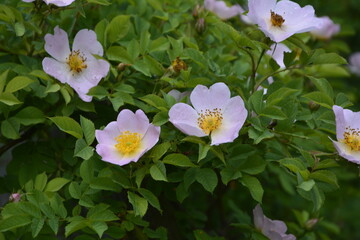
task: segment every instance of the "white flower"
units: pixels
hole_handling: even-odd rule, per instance
[[[244,12],[242,8],[238,5],[233,5],[235,6],[228,7],[225,2],[221,1],[213,0],[204,0],[204,8],[216,14],[219,18],[224,19],[228,19],[240,14],[241,14]]]
[[[321,21],[317,18],[315,16],[314,10],[312,6],[308,5],[302,8],[297,3],[287,0],[282,0],[278,2],[275,0],[248,0],[249,11],[248,16],[253,23],[258,25],[263,32],[272,40],[276,42],[280,42],[297,33],[301,33],[313,30],[319,26]]]
[[[96,130],[95,134],[98,142],[96,149],[97,153],[101,156],[103,161],[109,162],[121,166],[131,162],[135,162],[146,152],[150,149],[158,142],[160,133],[160,127],[154,125],[149,123],[149,120],[142,110],[138,110],[134,113],[128,109],[124,109],[119,114],[116,121],[111,122],[102,130]]]
[[[193,106],[183,103],[177,103],[169,110],[169,121],[182,132],[189,135],[201,137],[207,136],[211,136],[211,145],[218,145],[224,143],[231,142],[238,137],[238,133],[245,121],[247,116],[247,111],[240,96],[230,98],[230,89],[223,83],[217,83],[208,88],[202,85],[197,85],[192,92],[190,96],[190,100]]]
[[[333,141],[335,147],[338,151],[339,155],[350,161],[355,163],[360,164],[360,112],[352,112],[351,110],[345,109],[339,106],[334,105],[333,110],[335,115],[336,123],[336,133],[337,141]]]
[[[337,34],[340,30],[340,26],[339,24],[335,24],[328,16],[324,16],[319,18],[320,21],[321,19],[321,23],[318,29],[312,30],[311,33],[314,37],[321,39],[325,39],[326,40],[331,38],[332,36]]]
[[[76,0],[44,0],[44,1],[47,5],[52,4],[53,4],[59,7],[62,7],[70,5],[71,3],[75,1]],[[21,1],[28,2],[32,2],[36,0],[23,0]]]
[[[67,33],[57,26],[54,30],[54,35],[48,34],[45,35],[45,50],[54,58],[45,57],[42,63],[44,71],[48,74],[59,80],[60,82],[69,84],[78,94],[83,101],[90,102],[93,98],[87,95],[89,89],[97,85],[101,79],[107,75],[110,67],[109,63],[101,59],[97,59],[92,55],[95,54],[101,56],[103,55],[103,49],[100,43],[97,41],[95,32],[91,30],[85,29],[80,30],[76,35],[73,44],[72,51],[70,51]]]
[[[287,52],[291,52],[291,50],[285,45],[281,43],[276,43],[278,44],[273,44],[270,48],[266,53],[274,59],[280,67],[281,68],[285,68],[284,59],[284,53]],[[274,50],[275,47],[275,52]]]
[[[353,53],[349,58],[349,65],[350,71],[359,76],[360,76],[360,52],[355,52],[357,53]]]

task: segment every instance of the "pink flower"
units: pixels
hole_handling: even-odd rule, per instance
[[[340,32],[340,26],[339,24],[335,24],[328,16],[324,16],[319,18],[321,21],[320,27],[316,29],[311,31],[311,34],[315,37],[321,39],[329,39],[334,35],[335,35]]]
[[[297,3],[287,0],[282,0],[278,2],[275,0],[248,0],[249,11],[248,16],[253,23],[258,25],[261,30],[272,40],[276,42],[280,42],[297,33],[301,33],[310,31],[316,28],[320,25],[321,21],[317,18],[315,16],[314,10],[312,6],[308,5],[302,8]]]
[[[134,113],[128,109],[124,109],[119,114],[116,121],[111,122],[102,130],[96,130],[95,134],[98,144],[96,147],[96,152],[101,156],[103,161],[109,162],[121,166],[133,162],[137,162],[142,155],[150,149],[158,142],[160,133],[160,127],[154,125],[149,123],[149,120],[142,110],[138,110]]]
[[[360,112],[352,112],[351,110],[343,109],[342,107],[334,105],[333,110],[335,115],[336,123],[336,133],[337,141],[332,141],[340,156],[341,156],[350,161],[355,163],[360,164]]]
[[[229,88],[223,83],[216,83],[209,88],[202,85],[197,85],[192,92],[190,96],[190,100],[193,106],[183,103],[177,103],[169,110],[169,121],[182,132],[188,135],[202,137],[207,136],[211,136],[211,145],[217,145],[224,143],[231,142],[238,137],[238,133],[245,121],[247,116],[247,110],[245,109],[243,100],[238,96],[231,98]]]
[[[263,210],[259,204],[257,204],[253,211],[254,219],[254,223],[257,229],[258,229],[267,237],[271,240],[296,240],[295,236],[291,234],[286,234],[287,228],[286,224],[282,221],[276,220],[272,220],[268,218],[263,214]]]
[[[10,195],[9,200],[11,202],[19,202],[21,199],[21,194],[19,193],[14,193]]]
[[[44,0],[44,1],[47,5],[52,4],[53,4],[59,7],[67,6],[71,4],[71,3],[75,1],[76,0]],[[23,0],[21,1],[28,2],[32,2],[36,0]]]
[[[350,71],[359,76],[360,76],[360,52],[355,52],[357,53],[353,53],[349,58],[349,65]]]
[[[281,68],[285,68],[284,59],[284,53],[287,52],[291,52],[291,50],[285,45],[281,43],[277,43],[272,45],[270,50],[266,52],[268,53],[267,54],[273,58],[277,63],[280,67]],[[275,52],[274,50],[275,47]]]
[[[101,56],[103,55],[103,49],[100,43],[97,41],[95,32],[91,30],[85,29],[80,30],[75,36],[73,44],[72,51],[70,51],[68,37],[67,33],[57,26],[54,30],[54,35],[48,34],[45,35],[45,50],[54,58],[45,57],[42,63],[44,71],[48,74],[59,80],[60,82],[69,84],[77,93],[82,100],[89,103],[92,99],[92,97],[87,95],[88,92],[92,87],[97,86],[101,79],[107,75],[110,67],[109,63],[101,59],[97,59],[92,55],[95,54]]]
[[[213,0],[204,0],[204,8],[216,14],[219,18],[224,19],[228,19],[240,14],[241,14],[244,12],[242,8],[238,5],[233,5],[235,6],[228,7],[225,2],[221,1]]]
[[[190,95],[190,91],[187,91],[181,92],[175,89],[174,89],[170,91],[169,90],[168,95],[170,95],[175,98],[176,102],[180,102],[184,97],[185,99],[185,97]]]

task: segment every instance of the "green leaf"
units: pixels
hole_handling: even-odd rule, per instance
[[[17,22],[14,24],[14,28],[16,35],[16,36],[20,37],[24,35],[25,31],[25,27],[23,23],[21,22]]]
[[[145,214],[148,208],[148,201],[145,199],[132,192],[128,192],[128,199],[131,204],[132,204],[134,211],[135,215],[138,216],[143,217]]]
[[[94,123],[90,120],[82,116],[80,116],[80,121],[81,125],[84,135],[86,141],[88,145],[91,145],[93,142],[95,138],[95,128]]]
[[[163,125],[169,121],[169,119],[168,112],[166,111],[161,111],[154,116],[152,124],[156,125],[154,126],[159,126]]]
[[[45,116],[43,112],[39,109],[35,107],[31,106],[30,106],[23,109],[16,114],[15,117],[19,123],[24,125],[26,126],[41,123],[45,121]]]
[[[296,89],[294,89],[283,87],[270,94],[267,99],[266,106],[269,106],[274,105],[281,101],[285,99],[289,96],[294,94],[298,92],[298,90]]]
[[[121,190],[121,186],[114,182],[111,178],[105,177],[98,177],[96,178],[95,178],[91,181],[90,186],[93,189],[106,190],[116,192],[120,192]]]
[[[126,36],[130,28],[130,24],[131,24],[130,20],[130,16],[124,15],[120,15],[115,17],[114,17],[108,25],[106,29],[107,38],[110,43],[112,43],[116,42]]]
[[[128,64],[132,64],[134,63],[134,59],[129,55],[126,49],[120,46],[111,46],[106,52],[106,53],[108,60],[115,61]]]
[[[315,91],[304,95],[302,97],[306,98],[320,105],[329,109],[332,109],[332,107],[334,104],[333,99],[324,93],[319,91]]]
[[[93,156],[94,150],[93,148],[87,145],[84,139],[78,139],[75,145],[74,156],[79,157],[85,160],[87,160],[91,157]]]
[[[331,85],[326,79],[322,78],[316,78],[309,76],[308,77],[311,81],[317,88],[320,91],[324,93],[332,99],[334,96],[334,94],[333,89]]]
[[[251,176],[247,175],[243,175],[242,179],[241,180],[242,184],[248,188],[253,199],[260,203],[262,202],[262,199],[264,191],[260,182],[256,177]]]
[[[17,104],[21,104],[22,102],[17,99],[13,94],[8,92],[5,92],[0,94],[0,102],[1,102],[9,106],[12,106]]]
[[[90,160],[83,161],[81,165],[80,166],[80,175],[82,178],[86,183],[90,183],[94,177],[94,168],[92,163],[90,158]]]
[[[0,232],[4,232],[9,231],[15,229],[19,227],[25,226],[31,223],[32,221],[30,217],[22,215],[23,216],[12,216],[8,218],[0,220]]]
[[[76,199],[80,199],[81,197],[81,189],[78,183],[76,182],[71,182],[69,185],[69,192],[71,196],[72,197]]]
[[[303,176],[304,179],[307,179],[309,174],[309,172],[306,167],[304,163],[301,159],[295,158],[284,158],[279,161],[281,165],[285,166],[287,168],[292,172],[296,174],[299,173]]]
[[[170,154],[166,156],[163,160],[163,163],[172,165],[182,167],[195,167],[197,166],[193,163],[191,161],[188,157],[182,154],[174,153],[175,154]]]
[[[196,177],[196,181],[200,183],[204,188],[206,190],[211,193],[213,192],[216,187],[218,183],[218,179],[216,174],[212,169],[208,168],[203,168],[205,169],[199,169],[197,172]]]
[[[299,186],[298,184],[298,188],[300,188],[304,190],[305,191],[309,191],[314,187],[315,183],[315,181],[311,179],[310,180],[302,182]]]
[[[48,182],[45,188],[45,191],[50,192],[56,192],[58,191],[64,186],[71,181],[69,180],[64,178],[58,177],[60,178],[55,178]]]
[[[9,139],[16,139],[20,138],[19,129],[20,129],[20,125],[16,118],[10,118],[6,120],[4,120],[2,121],[1,126],[1,132],[3,136]]]
[[[274,133],[270,132],[268,129],[264,129],[264,131],[260,132],[260,131],[253,129],[255,128],[250,128],[248,132],[250,138],[254,140],[254,144],[258,144],[259,143],[265,139],[273,138],[274,137]]]
[[[104,5],[107,6],[112,4],[108,1],[106,0],[87,0],[88,3],[92,3],[102,5]]]
[[[61,116],[63,117],[51,117],[50,120],[56,124],[60,130],[69,134],[77,138],[82,138],[82,129],[78,122],[77,122],[73,119],[69,117]]]
[[[9,71],[10,70],[7,70],[3,72],[0,75],[0,96],[3,91],[7,80],[7,79]]]
[[[265,116],[273,119],[282,120],[287,119],[287,117],[281,109],[280,107],[274,106],[268,106],[270,107],[266,107],[260,114],[260,116]]]
[[[144,96],[139,99],[147,103],[152,106],[161,109],[159,110],[163,110],[167,111],[167,105],[164,99],[154,94],[151,94]]]
[[[34,186],[35,189],[41,191],[43,191],[46,185],[48,179],[47,176],[45,172],[42,173],[37,175],[35,179]]]
[[[154,180],[161,181],[168,181],[167,178],[166,173],[166,169],[165,164],[159,161],[157,162],[151,166],[150,170],[150,174]]]
[[[9,82],[6,87],[5,92],[12,93],[22,89],[26,87],[30,84],[34,82],[35,81],[27,77],[23,76],[18,76],[9,81]]]
[[[220,173],[223,184],[226,185],[232,180],[238,179],[238,178],[242,177],[242,173],[238,170],[232,167],[229,167],[222,169]]]
[[[312,172],[309,177],[312,179],[319,181],[325,182],[333,185],[337,187],[339,187],[337,180],[337,176],[333,172],[326,170],[317,170],[319,171]]]
[[[327,53],[319,52],[322,50],[317,49],[316,51],[311,58],[310,58],[308,63],[316,65],[317,64],[347,64],[347,61],[342,57],[335,53]]]
[[[146,189],[142,188],[139,188],[138,191],[152,206],[161,212],[162,212],[158,198],[150,191]]]
[[[44,218],[33,218],[32,221],[31,229],[32,231],[32,237],[35,238],[40,232],[43,227],[45,222]]]
[[[155,161],[159,160],[168,150],[171,146],[172,145],[168,142],[163,142],[165,143],[158,144],[152,148],[151,152],[150,153],[150,157]]]
[[[80,216],[77,216],[73,217],[68,220],[69,222],[70,223],[66,225],[65,230],[65,236],[67,237],[74,232],[84,228],[87,227],[87,223],[88,221],[84,218]]]
[[[258,114],[262,112],[263,107],[264,103],[263,98],[263,90],[258,90],[260,91],[256,91],[250,96],[249,101],[250,105],[251,104],[253,110]]]
[[[98,235],[101,240],[103,234],[108,228],[107,224],[104,222],[97,221],[93,221],[89,223],[88,222],[88,226],[95,231]]]

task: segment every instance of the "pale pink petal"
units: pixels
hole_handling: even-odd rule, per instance
[[[24,2],[32,2],[36,0],[34,0],[21,0]]]
[[[85,29],[81,29],[76,35],[74,39],[73,46],[72,50],[74,51],[75,50],[86,51],[92,54],[95,54],[101,56],[103,55],[103,48],[101,44],[97,41],[97,37],[95,32],[91,30]]]
[[[205,1],[205,8],[214,13],[220,18],[223,19],[228,19],[235,16],[240,14],[243,12],[240,6],[236,5],[229,7],[227,6],[225,2],[221,1]]]
[[[146,151],[148,151],[150,149],[158,142],[160,134],[160,128],[159,126],[155,126],[151,124],[150,124],[145,134],[142,139],[142,143],[145,150]]]
[[[186,134],[189,135],[201,137],[206,136],[206,135],[199,127],[197,123],[197,121],[199,117],[198,113],[190,106],[186,104],[182,103],[178,103],[173,106],[172,107],[169,112],[169,121],[176,127],[181,131]]]
[[[45,35],[45,45],[44,47],[47,52],[53,57],[57,60],[61,62],[66,62],[66,58],[70,55],[70,51],[68,39],[68,36],[66,32],[57,26],[54,29],[54,35],[48,34]]]
[[[317,38],[322,39],[330,39],[332,36],[337,34],[340,30],[340,26],[339,24],[335,24],[328,16],[325,16],[318,18],[321,22],[320,27],[312,31],[311,32],[312,35]]]
[[[238,96],[237,96],[230,99],[226,105],[223,112],[223,118],[221,126],[217,130],[212,131],[211,136],[211,145],[218,145],[224,143],[231,142],[238,137],[239,132],[243,125],[247,117],[248,112],[244,106],[243,100]]]
[[[288,234],[286,235],[282,235],[282,240],[296,240],[296,237],[292,234]]]
[[[142,110],[139,110],[135,113],[127,109],[123,109],[119,114],[117,118],[118,127],[121,132],[129,131],[133,133],[138,133],[144,135],[146,132],[150,124],[148,119]]]
[[[336,132],[337,140],[345,139],[344,138],[344,134],[346,127],[349,127],[346,122],[345,119],[344,113],[344,109],[342,107],[335,105],[334,104],[333,109],[335,115],[336,125]]]
[[[291,52],[291,51],[286,45],[281,43],[277,43],[272,45],[270,50],[267,51],[267,54],[273,58],[277,63],[280,67],[281,68],[285,68],[284,59],[284,53],[287,52]],[[275,47],[275,52],[274,50]]]
[[[339,142],[335,141],[332,140],[333,143],[339,154],[339,155],[348,160],[354,163],[359,164],[360,164],[360,151],[352,151],[351,148],[344,143]]]
[[[276,4],[276,0],[249,0],[248,3],[248,7],[249,11],[247,15],[254,24],[259,24],[259,23],[264,21],[265,18],[270,18],[270,10],[274,8]]]
[[[255,208],[253,209],[254,223],[257,229],[261,229],[263,228],[264,220],[264,216],[263,211],[260,205],[261,204],[257,204]]]
[[[181,100],[187,96],[189,96],[191,92],[189,91],[187,91],[181,92],[175,89],[172,90],[167,93],[175,98],[176,102],[180,102]]]
[[[133,161],[135,162],[136,161],[141,157],[137,155],[129,157],[124,156],[114,147],[116,146],[103,144],[98,144],[96,147],[96,151],[102,158],[102,160],[110,163],[122,166],[127,164]],[[142,152],[141,156],[143,154]]]
[[[118,127],[118,125],[116,121],[112,121],[114,122],[110,122],[103,130],[96,130],[95,133],[96,138],[99,143],[106,145],[111,145],[115,146],[117,143],[116,139],[115,138],[119,136],[121,132]]]
[[[63,63],[56,60],[52,58],[45,57],[42,62],[44,72],[57,79],[61,82],[63,83],[67,83],[71,80],[72,76],[72,75],[66,63]]]
[[[360,52],[355,52],[357,53],[353,53],[349,58],[349,67],[352,73],[353,73],[360,76]]]
[[[53,4],[59,7],[67,6],[71,4],[71,3],[75,1],[76,0],[45,0],[43,1],[47,4]]]
[[[196,110],[198,113],[207,109],[212,110],[216,108],[220,109],[223,108],[230,98],[230,91],[228,87],[224,83],[220,82],[212,85],[209,89],[205,86],[201,85],[197,85],[192,92],[190,96],[190,99],[192,104]]]

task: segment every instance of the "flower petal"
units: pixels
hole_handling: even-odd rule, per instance
[[[67,65],[65,64],[67,63],[60,62],[52,58],[46,57],[45,57],[42,62],[44,72],[57,79],[61,82],[64,83],[68,83],[72,77]]]
[[[120,132],[116,121],[112,121],[114,122],[110,122],[103,130],[96,130],[95,133],[96,138],[99,144],[110,145],[114,146],[118,143],[117,142],[115,138],[119,136]]]
[[[223,108],[230,98],[230,91],[226,84],[220,82],[212,85],[209,89],[205,86],[201,85],[197,85],[192,92],[190,96],[190,99],[192,104],[197,112],[200,112],[207,109],[212,110],[216,108],[221,109]]]
[[[339,154],[339,155],[353,163],[360,164],[360,152],[358,151],[352,151],[351,148],[344,143],[339,142],[335,141],[332,140],[333,143]]]
[[[102,158],[102,160],[110,163],[122,166],[127,164],[133,161],[135,162],[140,158],[143,153],[141,154],[129,157],[126,157],[121,154],[115,147],[115,146],[103,144],[98,144],[96,147],[96,151]]]
[[[144,112],[141,110],[137,110],[136,114],[127,109],[123,109],[119,114],[117,118],[118,127],[121,133],[122,132],[129,131],[133,133],[138,133],[144,135],[146,132],[150,124],[148,119]]]
[[[218,145],[224,143],[231,142],[238,137],[239,131],[243,125],[247,117],[248,112],[244,106],[244,103],[240,96],[237,96],[230,99],[226,105],[223,114],[223,118],[222,123],[219,129],[215,130],[211,133],[211,145]]]
[[[264,22],[264,19],[270,19],[270,10],[274,8],[276,4],[276,0],[249,0],[248,3],[248,5],[249,11],[247,15],[253,23],[258,24],[261,22]]]
[[[184,133],[188,135],[202,137],[207,135],[199,128],[199,127],[197,123],[198,117],[198,113],[190,106],[186,104],[182,103],[178,103],[173,106],[172,107],[169,112],[169,121],[177,128]]]
[[[54,35],[48,34],[45,35],[45,45],[44,47],[47,52],[53,57],[57,60],[61,62],[65,62],[70,53],[69,43],[68,40],[68,36],[66,32],[57,26],[54,29]]]
[[[285,44],[279,43],[275,45],[275,44],[272,45],[270,50],[266,52],[268,53],[267,54],[271,56],[277,63],[281,68],[285,68],[284,59],[284,53],[287,52],[291,52],[291,51]],[[274,50],[275,47],[275,52]]]
[[[95,32],[91,30],[86,29],[82,29],[75,36],[72,49],[75,50],[85,51],[91,54],[95,54],[101,56],[103,56],[103,48],[101,44],[97,41],[97,37]]]
[[[261,230],[263,228],[264,220],[264,216],[263,211],[260,205],[261,204],[257,204],[255,208],[253,209],[254,223],[257,229]]]
[[[146,132],[142,139],[142,143],[145,150],[146,151],[148,151],[150,149],[158,142],[160,134],[160,128],[159,126],[155,126],[151,124],[150,124],[147,131]]]

